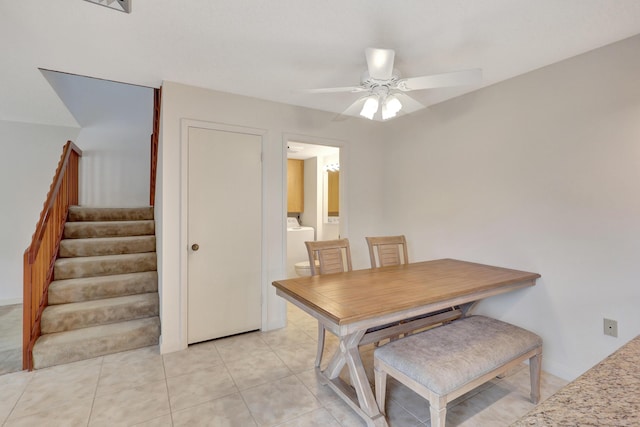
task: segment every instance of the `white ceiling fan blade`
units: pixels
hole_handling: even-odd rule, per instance
[[[347,92],[356,93],[361,92],[366,90],[365,88],[358,86],[352,86],[350,87],[344,87],[326,88],[308,89],[304,89],[300,91],[308,93],[334,93]]]
[[[444,87],[466,85],[480,83],[482,78],[482,69],[470,69],[469,70],[465,70],[432,75],[417,77],[403,79],[398,82],[398,89],[405,91],[419,90],[426,89]]]
[[[369,76],[374,79],[381,80],[387,80],[392,78],[393,74],[394,58],[395,54],[394,50],[390,49],[367,48],[365,51]]]
[[[394,96],[399,100],[402,105],[401,111],[407,114],[417,111],[426,107],[422,104],[411,97],[403,93],[394,93]]]
[[[369,96],[365,96],[360,98],[353,103],[346,109],[340,114],[342,115],[355,116],[359,116],[360,113],[368,97]]]

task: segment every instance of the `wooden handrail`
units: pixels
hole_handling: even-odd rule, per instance
[[[150,206],[154,206],[155,202],[156,173],[157,169],[158,148],[159,138],[159,131],[161,100],[161,88],[159,89],[154,89],[154,99],[153,122],[153,132],[151,136],[150,169]]]
[[[67,216],[69,206],[78,204],[78,166],[82,151],[69,140],[65,145],[55,174],[29,247],[25,250],[24,257],[23,343],[23,369],[33,369],[32,350],[36,340],[40,335],[40,321],[42,312],[47,305],[48,287],[52,279],[54,265]]]

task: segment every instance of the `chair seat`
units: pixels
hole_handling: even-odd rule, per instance
[[[375,357],[438,395],[446,395],[475,379],[541,346],[543,342],[538,335],[519,327],[494,319],[482,316],[471,316],[454,322],[392,342],[375,350]]]

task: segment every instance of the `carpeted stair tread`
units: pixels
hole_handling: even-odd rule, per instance
[[[154,207],[124,208],[106,208],[71,206],[68,215],[54,268],[54,279],[48,289],[48,305],[42,313],[40,324],[42,334],[37,340],[33,349],[33,364],[36,369],[158,344],[160,332],[158,281],[154,213]]]
[[[152,271],[157,269],[157,257],[155,252],[150,253],[128,254],[85,257],[69,258],[60,258],[55,261],[54,272],[54,280],[59,280],[75,278],[122,274],[147,271]]]
[[[153,207],[114,208],[85,207],[81,206],[70,206],[68,216],[68,221],[123,221],[146,220],[150,220],[154,219],[154,212]]]
[[[157,292],[157,284],[158,280],[156,271],[142,272],[93,277],[58,280],[51,282],[48,293],[48,302],[50,306],[52,305],[86,301],[152,292]]]
[[[66,239],[61,241],[59,251],[59,256],[64,258],[109,255],[135,253],[154,252],[156,248],[155,236],[152,235],[144,236],[105,237],[100,238]]]
[[[103,237],[132,236],[155,235],[155,226],[153,220],[143,220],[139,221],[97,221],[75,222],[66,222],[63,235],[63,239],[73,239]]]
[[[158,292],[142,294],[73,303],[47,306],[42,314],[41,327],[42,335],[84,328],[105,324],[114,323],[148,317],[158,316]]]
[[[35,344],[33,351],[34,368],[38,369],[71,362],[88,359],[104,355],[150,346],[158,344],[160,332],[160,320],[158,316],[128,321],[45,335],[41,336]]]

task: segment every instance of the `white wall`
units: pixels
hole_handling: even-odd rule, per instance
[[[64,144],[69,140],[75,140],[80,129],[67,127],[0,121],[0,138],[3,154],[0,158],[0,194],[2,198],[0,205],[0,305],[21,303],[23,298],[23,253],[30,243],[58,164]]]
[[[332,121],[334,114],[228,94],[164,81],[163,85],[160,154],[158,177],[158,192],[162,194],[157,201],[156,210],[161,301],[162,336],[161,351],[165,353],[186,347],[186,313],[180,311],[183,286],[187,285],[184,277],[185,265],[182,260],[186,249],[180,231],[181,216],[184,212],[181,190],[181,119],[203,120],[229,125],[263,129],[267,131],[263,156],[264,245],[265,251],[263,293],[266,297],[263,312],[263,328],[268,329],[284,326],[284,301],[276,296],[271,282],[285,275],[286,166],[286,140],[295,135],[295,141],[312,142],[324,137],[342,141],[341,158],[348,172],[344,177],[346,205],[342,208],[348,211],[349,224],[341,224],[343,234],[353,240],[354,264],[357,268],[367,267],[367,251],[364,236],[372,232],[375,224],[370,213],[380,211],[380,194],[367,191],[380,185],[378,175],[372,172],[381,166],[379,133],[382,124],[357,119],[342,121]]]
[[[79,204],[87,206],[124,207],[149,206],[150,158],[150,139],[151,131],[150,127],[122,126],[113,127],[109,123],[105,123],[83,128],[78,137],[78,143],[83,150],[83,157],[80,166],[80,177],[82,184],[79,197]],[[152,103],[145,106],[146,110],[152,115]]]
[[[80,166],[80,177],[81,185],[79,199],[80,205],[114,207],[149,206],[150,154],[150,136],[152,132],[153,116],[153,89],[93,78],[49,71],[42,72],[82,128],[75,143],[83,150],[83,156]]]
[[[544,338],[544,370],[571,380],[640,332],[638,268],[640,264],[640,59],[640,35],[436,106],[414,116],[396,120],[386,131],[390,141],[385,147],[384,215],[380,223],[388,233],[406,233],[412,260],[449,257],[538,272],[543,276],[535,287],[482,302],[477,311],[507,320],[539,333]],[[618,320],[619,338],[603,336],[603,317]]]
[[[301,225],[314,227],[315,233],[315,239],[319,241],[322,231],[322,205],[319,201],[318,186],[318,182],[321,166],[318,157],[313,157],[304,160],[304,212],[300,214]]]
[[[340,163],[339,153],[325,156],[320,161],[321,166],[318,181],[318,192],[320,192],[322,200],[322,215],[321,219],[323,227],[322,228],[322,236],[317,240],[331,240],[341,238],[340,233],[339,220],[344,215],[340,211],[340,217],[338,217],[338,222],[329,222],[328,211],[328,175],[325,169],[327,165],[335,163]]]

